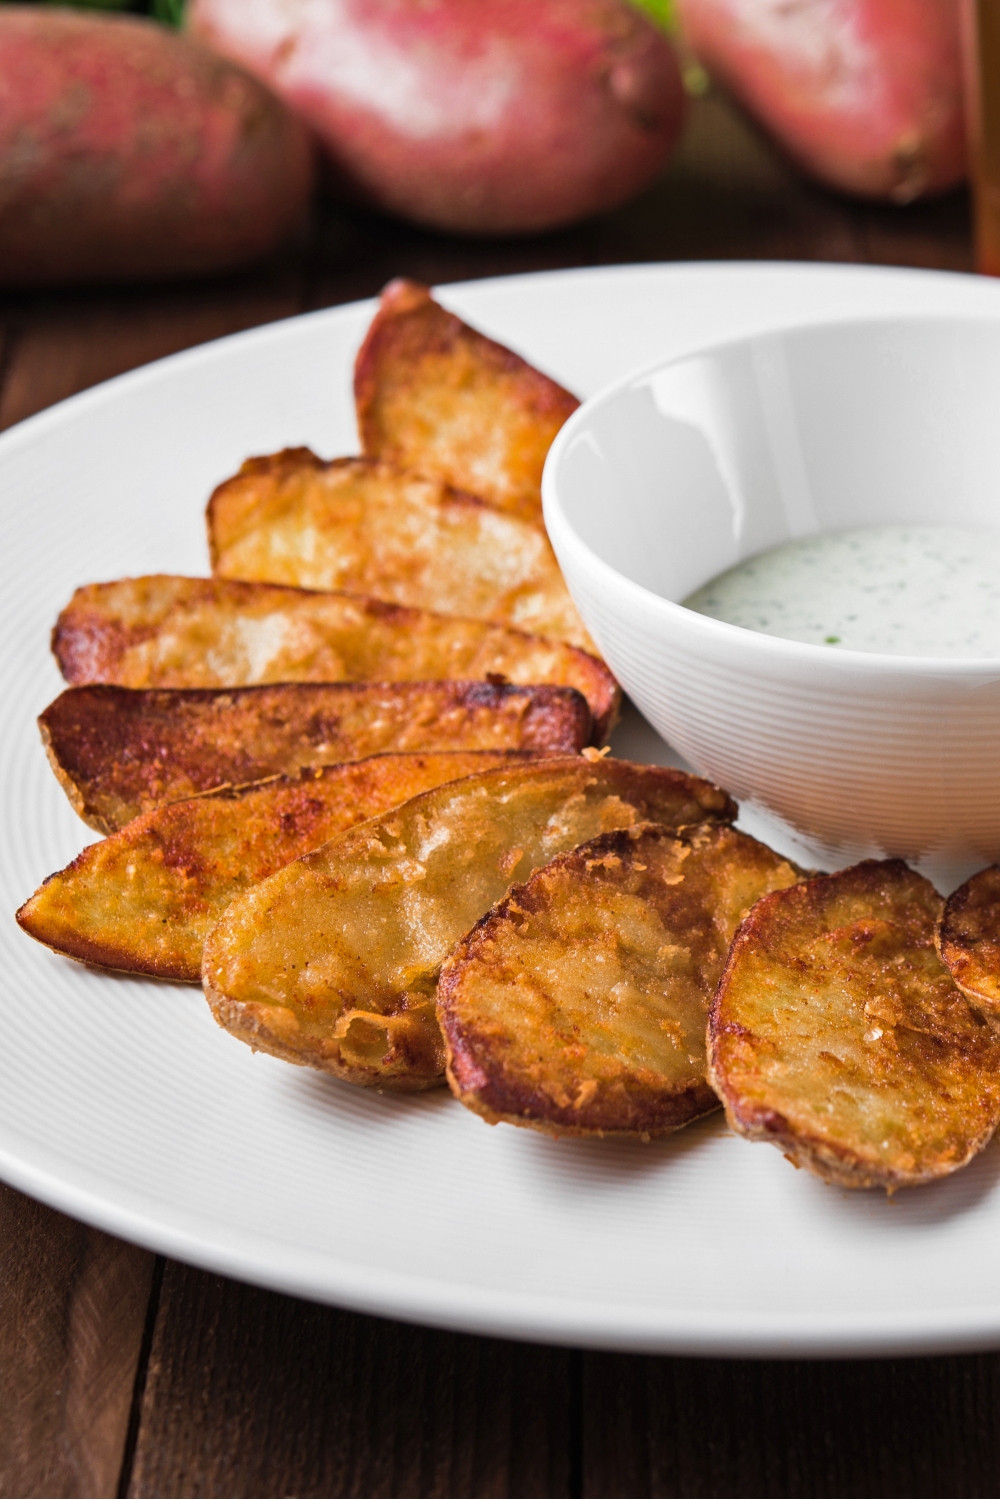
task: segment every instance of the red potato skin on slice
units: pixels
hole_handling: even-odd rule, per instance
[[[48,706],[38,720],[43,743],[56,777],[81,819],[106,835],[153,808],[215,790],[382,754],[453,751],[523,751],[561,755],[581,750],[593,736],[592,717],[585,699],[576,689],[447,682],[338,684],[291,683],[224,690],[183,689],[145,690],[98,684],[70,687]]]
[[[0,285],[15,286],[200,274],[249,263],[270,251],[296,229],[305,214],[313,177],[313,148],[305,128],[257,79],[189,39],[140,17],[88,15],[46,7],[0,6]]]
[[[709,72],[753,114],[806,173],[846,193],[903,203],[951,188],[963,180],[967,171],[958,0],[677,0],[685,38]]]
[[[527,234],[567,223],[626,201],[659,174],[675,144],[684,115],[684,94],[679,69],[668,39],[624,0],[321,0],[191,0],[187,23],[200,39],[264,79],[314,130],[332,163],[335,176],[377,206],[434,228],[469,234]]]
[[[577,398],[511,350],[480,333],[436,302],[426,286],[400,277],[386,286],[355,361],[354,390],[359,433],[365,455],[442,479],[446,483],[543,527],[541,481],[545,458],[558,431],[579,406]]]
[[[73,685],[108,683],[131,688],[220,688],[298,682],[500,681],[578,687],[594,713],[594,737],[602,743],[618,720],[620,689],[603,662],[576,648],[484,622],[392,605],[359,596],[224,579],[153,575],[81,587],[57,618],[51,647],[65,679]]]

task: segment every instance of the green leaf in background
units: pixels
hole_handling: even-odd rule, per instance
[[[645,13],[648,18],[672,35],[677,31],[677,21],[674,0],[632,0],[632,3]]]
[[[632,4],[670,35],[679,46],[685,90],[690,96],[699,97],[708,92],[710,81],[707,73],[694,56],[683,45],[676,9],[675,0],[631,0]]]
[[[182,23],[185,0],[153,0],[150,9],[150,13],[154,18],[172,26],[179,27]]]
[[[128,11],[146,14],[163,23],[177,27],[182,23],[185,0],[36,0],[37,3],[52,5],[70,5],[76,8],[102,10]],[[12,3],[12,0],[0,0],[0,3]],[[14,4],[21,0],[13,0]]]

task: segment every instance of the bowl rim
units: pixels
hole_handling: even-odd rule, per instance
[[[558,431],[546,457],[541,483],[544,522],[556,553],[566,547],[610,586],[633,596],[638,603],[659,613],[664,622],[691,632],[708,646],[727,646],[750,655],[756,653],[775,666],[783,660],[803,666],[821,663],[842,673],[856,672],[867,676],[897,673],[902,675],[948,677],[961,681],[979,676],[993,678],[1000,674],[1000,655],[947,657],[860,651],[854,648],[800,642],[719,620],[672,601],[630,578],[599,555],[581,536],[566,514],[558,492],[557,472],[569,445],[597,408],[605,406],[626,390],[657,373],[711,355],[720,355],[767,340],[811,332],[922,324],[994,325],[1000,330],[1000,309],[994,312],[910,312],[817,318],[729,338],[712,340],[676,355],[648,360],[587,397]],[[1000,535],[1000,525],[983,531]]]

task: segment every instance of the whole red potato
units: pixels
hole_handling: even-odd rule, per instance
[[[314,151],[305,128],[255,78],[191,40],[143,19],[0,5],[0,286],[184,275],[213,271],[250,262],[280,243],[302,217],[310,191]]]
[[[429,226],[456,232],[508,234],[546,229],[618,205],[659,174],[679,134],[685,98],[677,63],[667,38],[624,0],[191,0],[187,22],[199,38],[262,77],[314,129],[340,177],[377,206]]]
[[[744,104],[806,172],[845,192],[903,203],[956,185],[967,174],[958,0],[677,0],[685,37],[704,66]]]

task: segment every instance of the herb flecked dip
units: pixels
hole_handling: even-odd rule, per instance
[[[797,539],[754,556],[714,578],[682,602],[692,610],[738,626],[795,641],[865,652],[938,657],[1000,657],[1000,534],[940,526],[888,525],[817,534]]]

